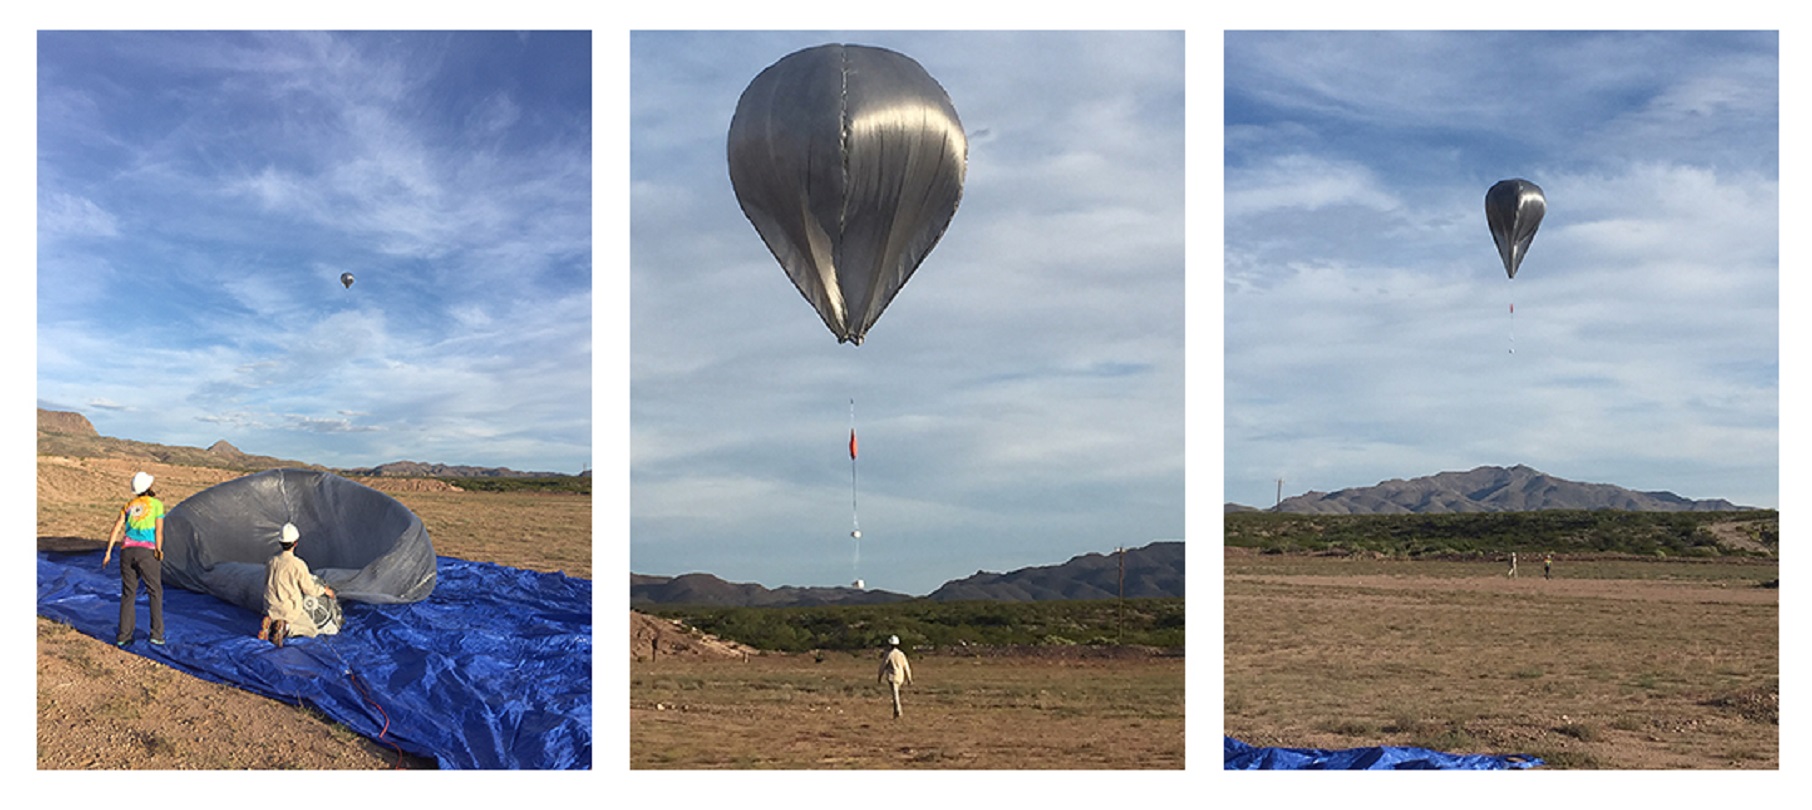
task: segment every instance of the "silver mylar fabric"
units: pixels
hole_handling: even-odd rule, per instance
[[[1537,184],[1518,178],[1499,181],[1490,188],[1484,201],[1488,225],[1508,276],[1513,279],[1533,239],[1545,212],[1545,196]]]
[[[165,516],[163,582],[213,596],[262,614],[267,561],[278,553],[281,525],[293,522],[301,536],[294,552],[345,601],[385,604],[417,602],[430,596],[437,582],[436,555],[422,521],[403,504],[375,489],[324,471],[291,468],[268,470],[223,482],[182,500]]]
[[[839,341],[858,344],[944,233],[960,201],[966,168],[967,138],[945,90],[913,59],[889,50],[860,45],[827,44],[792,53],[762,71],[742,93],[726,138],[730,179],[743,211],[791,279]]]

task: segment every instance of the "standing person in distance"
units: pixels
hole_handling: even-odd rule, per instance
[[[899,648],[899,639],[896,635],[889,638],[890,651],[883,657],[879,670],[878,680],[891,685],[893,704],[893,717],[897,719],[902,716],[902,708],[900,696],[900,687],[911,682],[912,678],[910,665],[904,653]]]
[[[149,604],[151,644],[165,645],[161,576],[161,567],[165,508],[152,489],[155,477],[141,470],[133,476],[131,483],[134,496],[122,509],[111,531],[103,559],[103,569],[109,563],[114,545],[121,544],[121,600],[116,645],[122,647],[131,642],[135,631],[136,601],[139,580],[143,580]]]

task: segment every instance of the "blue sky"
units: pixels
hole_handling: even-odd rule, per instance
[[[37,405],[85,413],[103,435],[203,448],[222,438],[246,451],[336,466],[367,466],[403,459],[575,473],[591,465],[592,56],[589,32],[512,33],[46,32],[37,37]],[[357,277],[349,290],[337,281],[344,271]]]
[[[1184,40],[1181,33],[821,32],[636,32],[630,39],[630,566],[637,573],[674,575],[695,571],[767,585],[843,585],[860,576],[870,587],[923,595],[953,577],[1064,561],[1073,555],[1184,537]],[[945,235],[859,347],[839,344],[778,266],[736,203],[726,170],[725,136],[737,99],[754,75],[790,52],[830,41],[882,46],[914,57],[946,88],[970,138],[964,200]],[[852,398],[861,445],[854,497],[864,537],[854,547],[851,470],[846,448]]]
[[[1488,465],[1525,464],[1563,478],[1775,508],[1780,487],[1779,47],[1774,33],[1337,32],[1231,32],[1225,38],[1225,500],[1270,507],[1282,477],[1285,497]],[[1485,225],[1482,197],[1491,183],[1524,177],[1544,188],[1549,210],[1515,280],[1507,279]]]

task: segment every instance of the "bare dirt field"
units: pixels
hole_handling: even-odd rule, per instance
[[[870,656],[841,653],[742,656],[717,654],[662,655],[630,663],[630,767],[642,769],[1176,769],[1184,768],[1184,662],[1176,657],[1059,658],[1027,655],[991,657],[936,655],[913,657],[913,682],[903,689],[904,717],[892,718],[890,692],[876,682],[879,653]]]
[[[40,769],[350,769],[433,768],[433,761],[400,755],[394,748],[356,735],[315,712],[195,678],[41,618],[37,620],[37,764]],[[432,482],[366,481],[388,492],[423,518],[437,554],[591,578],[591,500],[584,496],[461,492]],[[156,490],[167,505],[241,474],[212,468],[180,467],[129,460],[40,456],[38,462],[38,544],[40,549],[100,549],[129,490],[131,473],[142,468],[157,476]]]
[[[1779,769],[1779,591],[1761,584],[1779,578],[1774,562],[1708,562],[1625,560],[1557,561],[1554,580],[1543,580],[1539,559],[1510,579],[1496,563],[1428,562],[1252,554],[1229,549],[1225,573],[1225,732],[1254,745],[1342,748],[1387,744],[1412,745],[1460,753],[1525,753],[1543,757],[1549,768],[1622,769]]]

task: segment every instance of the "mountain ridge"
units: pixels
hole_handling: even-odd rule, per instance
[[[980,571],[965,578],[949,580],[923,598],[934,601],[1037,601],[1067,599],[1110,599],[1119,597],[1120,554],[1090,553],[1075,556],[1061,564],[1025,567],[1004,573]],[[833,604],[878,604],[922,598],[893,592],[839,587],[809,587],[787,586],[770,589],[755,583],[731,583],[707,573],[695,572],[673,577],[630,573],[631,607],[673,604],[695,604],[750,607],[791,607]],[[1125,596],[1132,598],[1184,597],[1184,544],[1180,541],[1162,541],[1125,550]]]
[[[1566,509],[1644,511],[1731,511],[1749,509],[1724,499],[1688,499],[1668,491],[1637,491],[1610,484],[1577,482],[1553,476],[1519,463],[1511,467],[1483,466],[1464,471],[1451,471],[1410,479],[1390,479],[1371,486],[1347,488],[1331,492],[1312,491],[1282,499],[1276,506],[1259,511],[1312,514],[1438,514]],[[1231,503],[1224,505],[1225,512],[1255,510],[1247,506]]]
[[[38,454],[139,459],[179,465],[253,471],[283,467],[324,470],[351,477],[466,478],[506,478],[589,477],[589,470],[579,474],[517,471],[507,467],[490,467],[397,461],[371,467],[336,468],[294,460],[246,453],[223,438],[206,448],[160,444],[100,435],[89,420],[80,413],[39,408],[37,412]]]

